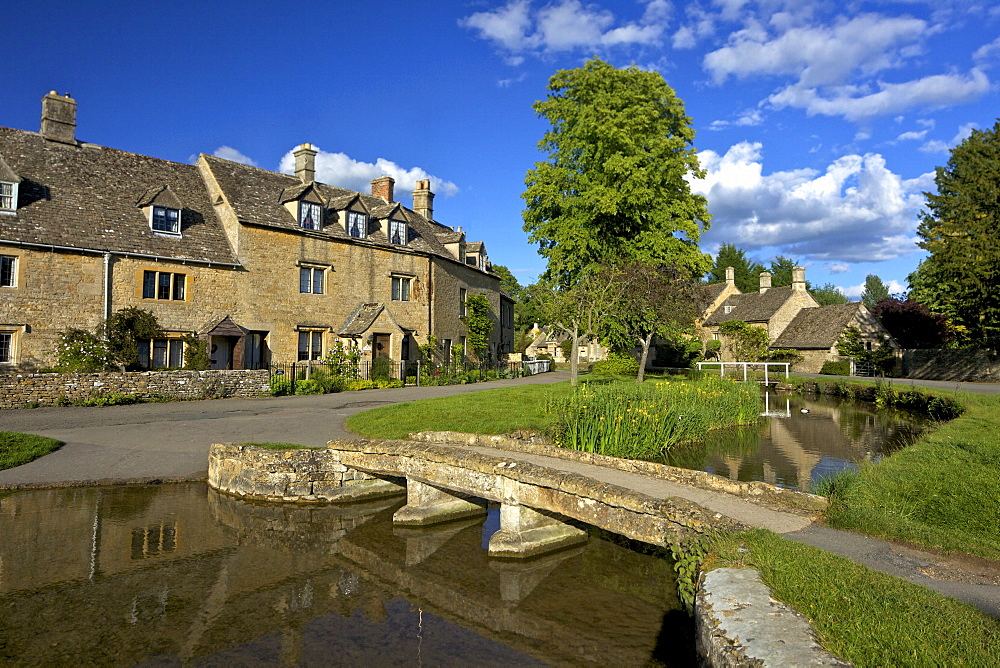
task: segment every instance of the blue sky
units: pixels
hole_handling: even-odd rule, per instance
[[[396,179],[397,199],[408,205],[416,179],[430,178],[436,194],[435,218],[485,242],[492,261],[506,265],[526,284],[545,267],[521,228],[525,171],[544,156],[535,148],[547,126],[530,110],[556,70],[578,66],[595,54],[620,67],[632,64],[661,72],[686,105],[697,133],[695,144],[709,177],[693,186],[707,196],[714,223],[701,242],[708,253],[724,242],[735,243],[763,263],[780,253],[803,262],[813,284],[834,283],[856,297],[867,273],[875,273],[898,291],[923,254],[913,245],[922,191],[933,190],[933,171],[971,128],[991,128],[996,118],[1000,72],[1000,6],[972,1],[845,2],[706,0],[698,2],[545,0],[405,2],[177,2],[84,2],[8,3],[0,59],[9,69],[0,93],[0,125],[38,130],[41,97],[51,89],[70,94],[79,102],[77,137],[85,141],[187,163],[203,151],[289,172],[291,148],[306,141],[319,147],[318,180],[366,191],[370,180],[386,172]]]

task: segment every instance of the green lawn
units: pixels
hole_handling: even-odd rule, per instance
[[[521,430],[545,431],[553,424],[554,416],[544,412],[546,401],[569,397],[572,389],[566,382],[550,385],[527,385],[479,391],[467,394],[395,404],[362,412],[348,418],[345,425],[356,433],[371,438],[404,439],[411,433],[423,431],[454,431],[466,433],[501,434]]]
[[[64,444],[60,441],[53,439],[35,435],[16,432],[0,431],[0,470],[8,469],[25,464],[54,451]]]
[[[928,589],[876,571],[818,549],[792,542],[766,530],[753,530],[742,534],[726,536],[716,540],[712,566],[748,566],[758,570],[776,598],[789,604],[809,619],[823,647],[857,666],[1000,666],[1000,622],[969,606],[944,597]]]

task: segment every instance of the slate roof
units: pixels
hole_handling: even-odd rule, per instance
[[[309,234],[313,234],[359,241],[348,236],[340,223],[328,219],[322,230],[306,231],[300,228],[296,219],[280,201],[286,199],[289,193],[304,192],[305,188],[295,176],[281,174],[203,154],[202,156],[241,222]],[[429,220],[396,202],[387,203],[379,197],[340,188],[321,183],[314,183],[316,190],[330,206],[340,209],[358,198],[374,219],[385,219],[391,216],[408,222],[409,236],[405,247],[457,260],[444,246],[438,235],[455,234],[450,227]],[[389,243],[385,230],[376,230],[373,225],[370,234],[363,241],[399,250],[400,246]]]
[[[860,301],[852,303],[802,309],[770,346],[776,348],[815,349],[828,349],[833,346],[854,317],[858,314],[861,307]]]
[[[740,320],[746,322],[761,322],[768,321],[792,295],[793,288],[789,286],[768,289],[765,293],[746,293],[730,296],[705,321],[704,325],[717,325],[730,320]],[[726,305],[733,306],[732,311],[726,315],[725,310]]]
[[[0,155],[12,171],[21,177],[16,215],[0,215],[0,240],[16,242],[145,255],[182,260],[231,264],[237,263],[196,167],[89,144],[72,145],[44,140],[39,133],[0,127]],[[154,235],[147,217],[137,203],[153,189],[159,190],[166,185],[183,205],[181,220],[182,237]]]
[[[713,284],[703,285],[699,286],[699,292],[701,292],[704,299],[710,304],[714,302],[719,297],[726,287],[727,283],[715,283]]]

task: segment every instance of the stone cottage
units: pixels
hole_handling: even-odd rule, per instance
[[[773,349],[792,349],[803,355],[804,360],[795,365],[795,370],[804,373],[817,373],[825,362],[845,359],[837,353],[836,342],[847,328],[856,327],[862,332],[862,339],[869,348],[878,344],[884,336],[894,347],[898,347],[878,320],[860,303],[820,306],[806,288],[805,270],[802,266],[793,268],[792,285],[771,288],[771,273],[765,271],[760,274],[760,290],[755,293],[743,293],[735,286],[733,269],[729,267],[725,283],[703,286],[704,296],[709,305],[695,325],[702,340],[715,339],[724,341],[721,355],[722,361],[736,361],[725,344],[725,337],[719,333],[719,327],[723,322],[739,320],[766,330]]]
[[[40,133],[0,127],[0,369],[22,371],[52,366],[58,333],[69,328],[92,329],[116,310],[135,305],[156,314],[165,336],[141,344],[142,363],[151,368],[182,366],[184,334],[195,334],[210,342],[213,368],[258,368],[272,362],[321,359],[336,341],[355,347],[368,359],[381,355],[396,360],[415,359],[432,336],[446,353],[466,345],[465,300],[474,293],[488,297],[494,326],[489,345],[492,354],[510,353],[513,341],[513,302],[501,290],[482,242],[468,242],[463,231],[435,221],[429,180],[417,181],[411,208],[397,202],[392,177],[374,179],[370,193],[355,192],[315,181],[315,148],[305,143],[295,150],[295,175],[282,174],[202,154],[192,166],[82,142],[76,138],[76,101],[53,91],[43,98]]]

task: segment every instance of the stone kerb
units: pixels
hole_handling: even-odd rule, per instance
[[[269,395],[269,374],[267,370],[211,370],[207,371],[173,370],[169,371],[83,373],[0,374],[0,409],[12,409],[32,405],[56,405],[62,401],[83,400],[101,395],[116,394],[136,395],[142,397],[167,396],[185,399],[197,399],[219,397],[260,397]]]

